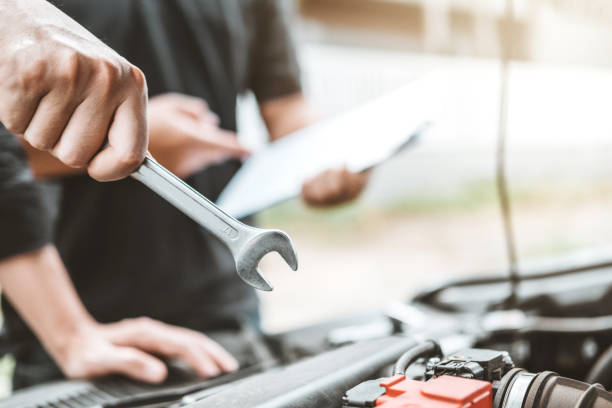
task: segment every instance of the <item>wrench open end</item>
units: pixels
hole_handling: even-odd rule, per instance
[[[264,277],[259,268],[242,268],[238,267],[237,271],[240,278],[246,283],[252,287],[259,290],[264,291],[272,291],[273,287],[265,277]]]
[[[236,259],[237,272],[241,279],[254,288],[265,291],[270,291],[274,288],[265,278],[259,270],[258,265],[261,259],[270,252],[278,252],[281,256],[293,270],[297,270],[298,266],[297,256],[291,240],[288,235],[281,231],[277,230],[267,230],[257,235],[249,241],[241,251],[239,255]]]

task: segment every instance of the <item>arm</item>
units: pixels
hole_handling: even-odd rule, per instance
[[[266,100],[260,104],[260,112],[268,130],[271,140],[274,141],[302,128],[315,123],[317,118],[313,110],[301,92]]]
[[[20,136],[36,149],[47,150],[67,166],[86,169],[91,176],[101,181],[118,179],[128,175],[142,162],[147,146],[146,112],[147,92],[144,74],[73,20],[44,0],[2,0],[0,5],[0,121],[13,133]]]
[[[303,95],[301,90],[299,66],[290,31],[288,20],[280,2],[272,0],[256,0],[256,24],[254,45],[251,51],[249,86],[253,91],[259,103],[260,112],[269,132],[271,141],[277,140],[292,132],[314,123],[317,119],[314,111]],[[328,170],[304,183],[302,190],[302,198],[308,205],[321,207],[340,204],[355,199],[367,184],[368,173],[353,173],[345,168]]]
[[[80,300],[54,247],[49,245],[41,249],[0,260],[0,282],[4,293],[33,331],[67,377],[72,378],[94,377],[114,373],[120,373],[142,381],[159,382],[166,378],[167,370],[163,363],[149,352],[182,359],[204,378],[237,369],[236,361],[218,345],[202,334],[143,318],[126,320],[111,324],[99,324],[88,314]]]

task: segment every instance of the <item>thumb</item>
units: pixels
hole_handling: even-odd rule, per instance
[[[200,98],[186,95],[177,95],[177,100],[176,98],[177,105],[182,112],[190,116],[195,119],[200,120],[205,119],[210,113],[208,105],[206,101]]]
[[[167,368],[163,362],[156,358],[137,349],[130,347],[117,347],[115,351],[111,354],[104,361],[100,362],[100,368],[105,374],[118,373],[140,381],[151,383],[159,383],[165,380],[167,376]]]

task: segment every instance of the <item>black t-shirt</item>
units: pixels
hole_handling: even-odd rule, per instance
[[[54,239],[79,294],[87,308],[98,321],[109,322],[128,317],[145,316],[203,331],[227,327],[243,316],[256,314],[258,300],[252,290],[237,277],[231,254],[220,242],[147,188],[131,179],[110,183],[99,183],[83,175],[55,181],[54,186],[36,186],[24,175],[25,186],[18,191],[5,182],[5,164],[13,180],[24,171],[22,157],[13,151],[12,157],[19,157],[20,162],[11,164],[0,155],[0,226],[0,257],[38,246],[48,240],[50,225],[54,221],[55,232]],[[236,130],[236,96],[246,90],[251,89],[260,101],[297,92],[300,88],[297,62],[279,0],[63,0],[52,2],[141,69],[146,74],[150,96],[168,92],[178,92],[203,98],[220,118],[221,128]],[[31,332],[9,304],[3,299],[6,332],[10,344],[17,347],[17,361],[27,361],[33,348],[39,347]],[[240,165],[235,161],[229,161],[196,174],[187,181],[211,200],[215,199]],[[27,242],[11,249],[7,244],[17,235]],[[14,191],[14,201],[4,196],[7,190]],[[7,209],[19,214],[10,220]],[[45,203],[54,203],[58,208],[47,208]],[[0,135],[9,144],[12,136]],[[45,201],[40,199],[44,187]]]
[[[33,181],[33,177],[29,169],[25,155],[16,137],[10,134],[0,125],[0,260],[8,257],[39,248],[48,243],[52,240],[52,225],[50,221],[50,207],[54,204],[46,201],[43,189]]]

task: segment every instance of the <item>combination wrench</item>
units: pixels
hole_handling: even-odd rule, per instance
[[[131,176],[148,187],[200,225],[208,230],[224,243],[229,249],[234,259],[237,273],[241,279],[254,288],[265,291],[271,291],[272,287],[259,270],[258,265],[262,257],[270,252],[277,251],[293,270],[297,270],[298,265],[296,252],[289,236],[282,231],[257,228],[246,225],[226,213],[194,189],[154,160],[151,156],[147,155],[143,163]]]

